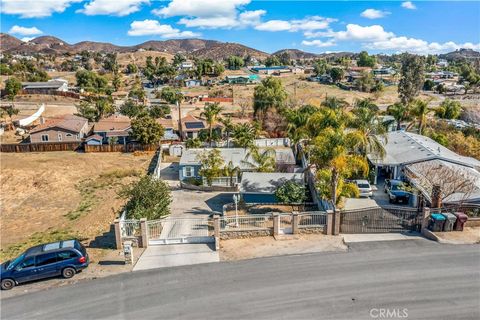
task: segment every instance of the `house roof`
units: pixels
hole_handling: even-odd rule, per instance
[[[120,115],[112,115],[112,116],[105,118],[102,119],[95,123],[93,131],[96,132],[101,132],[122,131],[127,131],[130,129],[131,125],[131,119],[128,117]]]
[[[205,123],[201,120],[189,114],[185,117],[181,119],[182,126],[182,130],[186,132],[193,131],[198,131],[202,129],[206,128]]]
[[[240,148],[218,148],[222,157],[224,160],[225,164],[227,164],[231,161],[234,166],[238,166],[240,169],[245,170],[252,169],[248,162],[252,162],[252,159],[247,159],[248,149]],[[199,165],[198,155],[203,152],[212,150],[212,148],[207,148],[203,149],[188,149],[184,151],[180,160],[180,165]],[[290,148],[283,148],[273,148],[276,154],[276,164],[295,164],[295,158],[293,152]],[[265,148],[260,148],[260,151],[265,150]]]
[[[58,128],[77,133],[79,133],[82,129],[88,122],[88,120],[82,117],[74,115],[65,115],[55,118],[49,119],[44,123],[37,126],[30,131],[30,133],[35,133],[50,129],[55,127]]]
[[[86,138],[85,141],[87,142],[91,140],[103,141],[101,140],[103,140],[102,136],[98,135],[99,134],[96,134],[92,135]]]
[[[270,194],[275,192],[276,189],[283,184],[288,181],[293,181],[299,184],[304,184],[303,173],[267,173],[249,172],[245,172],[242,176],[242,181],[240,187],[240,193],[266,193]]]
[[[384,145],[386,153],[385,157],[382,159],[378,159],[373,155],[368,155],[369,160],[374,164],[383,165],[403,165],[437,159],[472,167],[480,167],[480,161],[470,157],[461,156],[429,138],[421,135],[402,131],[396,131],[387,133],[387,141]]]
[[[22,82],[22,85],[23,89],[57,89],[61,87],[67,83],[68,82],[57,80],[50,80],[52,81],[42,82]]]
[[[175,129],[175,127],[173,119],[169,119],[159,118],[161,119],[156,119],[156,122],[160,124],[161,125],[166,129]]]

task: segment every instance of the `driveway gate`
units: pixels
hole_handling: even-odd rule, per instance
[[[420,232],[423,213],[416,208],[411,208],[395,207],[376,207],[354,210],[342,211],[341,216],[340,233],[385,233],[392,232],[415,231]]]
[[[196,243],[207,243],[214,242],[214,237],[210,235],[213,233],[211,225],[208,218],[178,218],[168,217],[163,219],[148,221],[147,226],[149,245],[162,244]]]

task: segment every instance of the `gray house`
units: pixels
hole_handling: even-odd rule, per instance
[[[199,172],[201,165],[197,157],[203,152],[213,150],[210,148],[206,148],[204,149],[186,149],[183,153],[179,163],[179,179],[182,181],[187,178],[200,178]],[[241,172],[255,171],[248,163],[253,162],[253,159],[247,159],[248,149],[240,148],[218,148],[226,166],[231,161],[234,167],[239,167]],[[276,165],[278,171],[289,172],[294,172],[296,161],[292,149],[285,147],[277,147],[279,148],[274,148],[276,156]]]

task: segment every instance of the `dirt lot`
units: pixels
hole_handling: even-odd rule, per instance
[[[88,154],[71,152],[52,152],[50,153],[4,153],[0,154],[2,199],[1,206],[1,253],[0,260],[11,257],[33,244],[76,236],[90,247],[93,260],[105,254],[102,250],[113,246],[114,238],[109,226],[119,212],[125,201],[117,196],[117,192],[123,185],[136,179],[145,172],[154,154],[139,155],[115,153],[92,153]]]
[[[344,244],[342,236],[329,236],[321,234],[313,234],[309,235],[304,235],[286,236],[280,240],[276,240],[272,237],[260,237],[245,239],[221,240],[220,259],[224,261],[233,260],[239,260],[281,255],[298,254],[331,251],[346,251],[348,247]]]

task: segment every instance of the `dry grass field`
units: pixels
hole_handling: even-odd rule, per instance
[[[73,236],[84,239],[88,246],[93,241],[107,243],[112,239],[101,239],[110,232],[110,225],[121,209],[125,201],[116,195],[121,186],[133,181],[146,171],[154,154],[139,155],[116,153],[97,153],[51,152],[49,153],[4,153],[0,154],[1,170],[1,246],[0,261],[12,256],[32,244]]]

